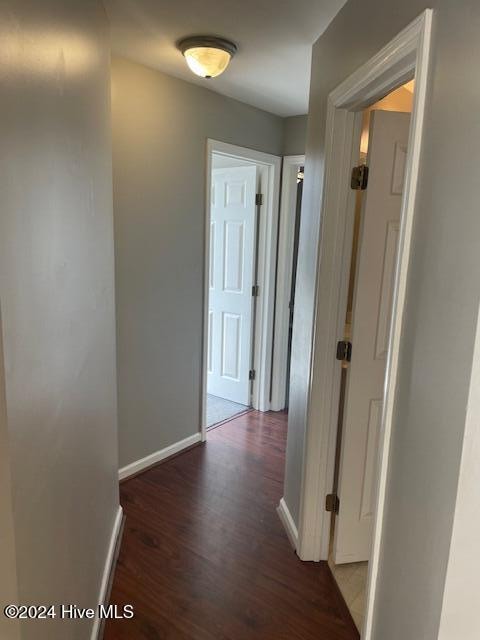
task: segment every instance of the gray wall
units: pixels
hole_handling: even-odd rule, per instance
[[[0,565],[2,569],[0,581],[0,611],[2,611],[7,603],[14,603],[18,601],[18,588],[12,495],[10,444],[7,422],[7,415],[5,381],[2,322],[0,308],[0,523]],[[0,637],[10,640],[17,640],[20,636],[20,622],[10,620],[4,615],[0,615]]]
[[[112,69],[114,198],[116,259],[120,467],[124,466],[197,432],[200,427],[200,381],[202,351],[205,183],[206,179],[206,139],[210,138],[281,155],[283,140],[283,120],[278,117],[186,82],[176,79],[123,59],[114,58]]]
[[[61,0],[4,0],[0,5],[0,75],[2,79],[2,97],[0,101],[0,292],[5,368],[5,389],[8,423],[0,415],[1,443],[9,442],[17,574],[21,603],[75,603],[81,606],[95,606],[118,502],[116,416],[114,283],[108,28],[101,2],[94,0],[72,3]],[[28,622],[22,632],[23,640],[87,640],[93,622],[57,621]]]
[[[306,146],[307,124],[308,115],[291,116],[284,119],[284,134],[283,155],[304,155]]]
[[[480,555],[477,550],[480,537],[480,452],[480,316],[478,314],[476,339],[472,349],[474,355],[468,402],[466,413],[466,423],[455,512],[452,538],[450,547],[442,610],[442,616],[438,640],[477,640],[480,636],[480,619],[478,615],[478,578],[480,571]]]
[[[450,537],[465,417],[480,280],[480,217],[478,213],[478,173],[480,126],[477,110],[480,92],[477,63],[480,58],[480,6],[476,0],[430,0],[435,11],[432,70],[428,102],[405,319],[387,501],[374,638],[378,640],[427,640],[436,639]],[[307,143],[307,160],[301,234],[296,309],[303,309],[295,316],[291,398],[285,493],[288,507],[298,520],[302,461],[310,361],[311,323],[322,189],[327,94],[417,16],[426,6],[422,0],[367,0],[363,2],[349,1],[314,47]]]

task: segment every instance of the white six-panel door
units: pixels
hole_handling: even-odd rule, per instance
[[[410,114],[375,110],[371,115],[368,157],[369,179],[364,202],[362,226],[352,321],[352,357],[348,372],[338,490],[340,508],[335,525],[334,560],[336,564],[369,560],[373,520],[374,483],[376,471],[377,450],[382,411],[382,401],[391,314],[391,308],[399,231],[401,201],[410,119]]]
[[[211,394],[246,405],[250,405],[250,386],[249,373],[251,366],[253,308],[252,288],[254,275],[256,216],[255,202],[257,179],[257,167],[251,166],[212,170],[210,240],[208,339],[207,376],[207,391]]]

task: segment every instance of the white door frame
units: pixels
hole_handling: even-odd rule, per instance
[[[276,280],[275,320],[273,354],[272,377],[271,409],[275,411],[284,410],[286,403],[288,341],[290,312],[289,305],[291,293],[295,226],[297,203],[297,168],[305,164],[305,155],[292,155],[283,158],[278,241],[277,275]]]
[[[270,396],[272,361],[276,252],[280,185],[281,157],[211,139],[207,139],[206,184],[204,288],[203,303],[203,337],[201,417],[202,442],[206,440],[207,353],[208,349],[208,305],[209,287],[208,278],[210,258],[210,213],[212,154],[222,155],[256,164],[259,168],[261,187],[264,198],[260,211],[258,246],[258,277],[259,293],[256,303],[254,338],[254,368],[257,376],[253,382],[252,401],[252,408],[267,412],[270,408]]]
[[[335,358],[335,344],[343,335],[347,298],[353,219],[353,199],[347,187],[359,141],[359,111],[373,103],[393,89],[415,76],[414,104],[411,122],[402,201],[400,231],[385,382],[377,468],[375,520],[369,574],[366,616],[362,639],[367,640],[371,638],[382,533],[391,432],[396,395],[398,364],[415,206],[428,74],[431,34],[432,10],[427,9],[376,55],[338,86],[328,97],[325,154],[325,176],[316,296],[315,331],[315,352],[307,417],[299,526],[298,555],[305,560],[326,560],[328,556],[331,516],[324,509],[325,495],[332,491],[340,382],[340,368]]]

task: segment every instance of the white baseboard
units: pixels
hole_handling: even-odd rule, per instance
[[[277,508],[277,512],[282,523],[284,527],[292,547],[296,550],[298,546],[298,531],[284,498],[282,497],[279,504]]]
[[[117,542],[122,529],[123,511],[121,506],[119,504],[110,540],[104,567],[98,598],[98,605],[104,604],[107,597],[107,592],[109,588],[109,583],[115,561]],[[91,636],[91,640],[98,640],[102,621],[97,616],[94,618]]]
[[[125,479],[183,450],[201,441],[203,435],[199,432],[192,435],[184,439],[165,448],[147,456],[124,467],[119,470],[119,480]]]

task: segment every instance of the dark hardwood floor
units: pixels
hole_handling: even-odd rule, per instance
[[[276,512],[282,494],[286,433],[286,414],[251,412],[208,432],[207,444],[192,449],[122,484],[121,500],[126,516],[125,530],[111,596],[112,605],[134,604],[135,617],[130,620],[109,620],[106,625],[104,640],[358,640],[359,636],[326,563],[302,563],[293,552]]]

